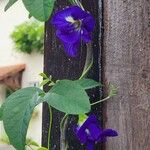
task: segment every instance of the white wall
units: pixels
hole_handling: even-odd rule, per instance
[[[13,44],[11,39],[10,38],[10,34],[14,29],[15,26],[20,24],[24,22],[25,21],[29,21],[28,17],[28,13],[25,9],[22,3],[22,1],[19,1],[6,12],[3,11],[5,6],[8,1],[9,0],[0,0],[0,66],[4,66],[16,64],[21,63],[25,63],[26,65],[26,69],[23,74],[22,88],[23,87],[31,86],[30,85],[30,83],[35,82],[39,82],[40,78],[41,79],[38,74],[42,72],[43,68],[43,55],[35,53],[30,55],[22,53],[18,53],[13,50],[14,45]],[[31,124],[30,127],[28,134],[29,137],[31,137],[40,143],[41,137],[41,105],[40,108],[40,114],[34,123]]]
[[[30,55],[28,54],[20,53],[16,53],[14,49],[13,51],[14,46],[11,39],[10,38],[10,34],[14,29],[14,27],[24,22],[25,21],[29,21],[28,17],[28,13],[25,9],[21,1],[19,1],[6,12],[3,11],[4,8],[7,1],[3,0],[1,1],[0,2],[0,45],[0,66],[12,65],[14,64],[21,63],[25,63],[27,66],[23,76],[23,82],[22,86],[24,87],[28,86],[30,82],[34,81],[38,81],[40,78],[38,74],[41,72],[42,72],[43,64],[43,55],[35,53]]]

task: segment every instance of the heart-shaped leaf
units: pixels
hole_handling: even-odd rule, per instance
[[[47,21],[49,18],[53,10],[55,0],[22,0],[24,4],[26,9],[29,11],[30,15],[36,18],[37,20],[42,21]]]
[[[30,87],[28,88],[22,89],[17,91],[8,97],[4,106],[5,106],[3,110],[3,117],[4,127],[7,134],[9,138],[10,143],[18,150],[24,150],[25,148],[26,139],[27,129],[29,124],[30,118],[31,120],[32,113],[34,109],[38,104],[42,102],[41,97],[38,95],[43,91],[38,88],[34,87]]]
[[[64,112],[68,114],[83,114],[89,112],[91,108],[88,95],[87,94],[83,88],[77,83],[73,81],[69,80],[62,80],[58,82],[57,82],[48,93],[45,94],[44,100],[51,106],[55,108],[60,111]]]

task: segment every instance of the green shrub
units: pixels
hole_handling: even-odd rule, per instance
[[[15,30],[12,32],[11,37],[13,41],[15,44],[16,51],[17,50],[21,52],[27,53],[29,54],[34,51],[38,52],[43,53],[44,47],[44,28],[43,24],[36,22],[26,22],[18,26],[16,26]]]

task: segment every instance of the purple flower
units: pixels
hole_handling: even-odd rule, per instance
[[[91,34],[94,29],[95,22],[94,19],[91,14],[81,9],[80,7],[76,6],[72,6],[58,12],[53,16],[51,21],[54,26],[55,26],[56,30],[56,36],[63,42],[64,46],[66,52],[69,56],[74,57],[77,55],[77,49],[79,48],[81,40],[82,40],[86,43],[90,42],[92,38]]]
[[[115,130],[109,129],[102,130],[102,129],[99,125],[99,123],[95,115],[90,115],[87,119],[82,125],[77,127],[75,132],[76,132],[77,137],[80,141],[83,144],[87,144],[88,150],[93,150],[93,147],[96,142],[106,142],[106,138],[109,137],[119,136],[118,135],[118,134]]]

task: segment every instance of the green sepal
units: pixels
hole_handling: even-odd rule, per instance
[[[79,115],[78,124],[81,125],[85,122],[88,117],[87,115],[83,114],[81,115]]]

